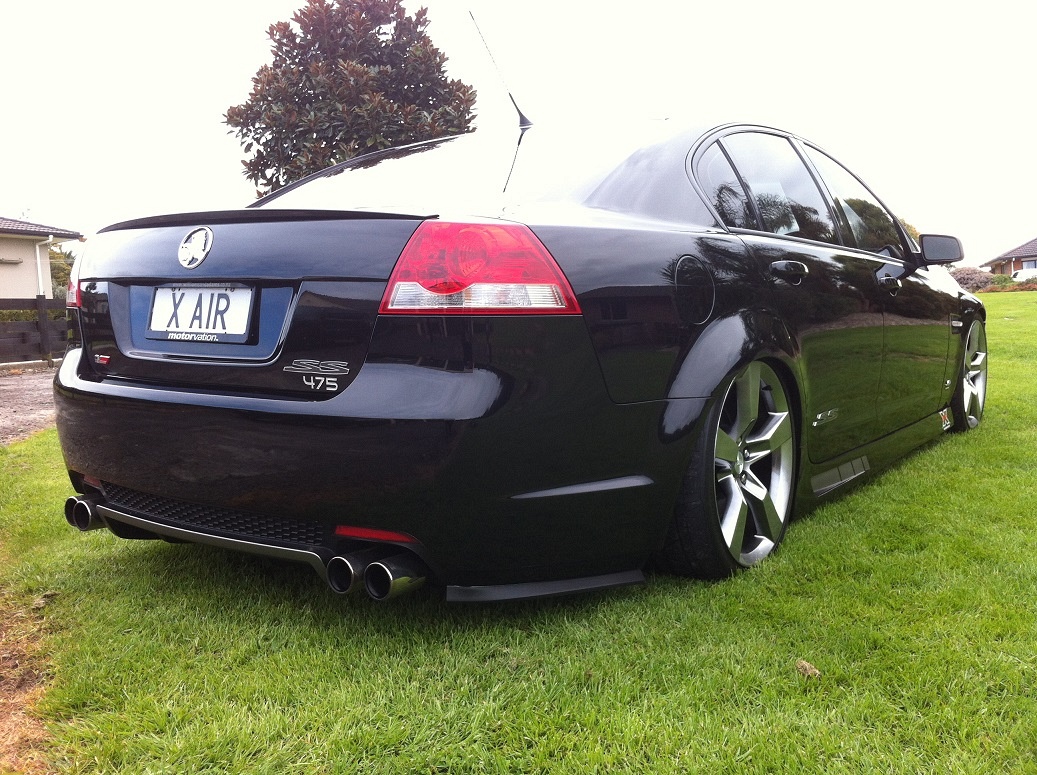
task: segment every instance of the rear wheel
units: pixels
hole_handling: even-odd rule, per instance
[[[985,403],[987,376],[987,346],[984,323],[976,319],[971,324],[966,336],[963,357],[959,373],[958,382],[951,404],[955,431],[964,431],[977,427],[981,421]]]
[[[658,562],[668,572],[705,578],[721,578],[756,564],[773,552],[782,539],[791,513],[795,480],[796,441],[794,423],[786,391],[775,371],[763,361],[754,361],[733,378],[707,419],[679,497],[673,522]]]

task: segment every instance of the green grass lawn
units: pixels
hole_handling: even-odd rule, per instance
[[[943,438],[869,485],[792,525],[781,552],[756,569],[724,583],[706,584],[659,577],[642,587],[549,601],[469,606],[447,605],[429,590],[385,605],[332,595],[308,567],[287,565],[201,547],[120,541],[103,530],[80,535],[65,525],[60,508],[69,490],[53,430],[0,451],[0,581],[8,599],[29,610],[34,600],[49,600],[40,612],[51,679],[37,710],[54,736],[47,754],[59,770],[75,773],[264,773],[673,772],[978,773],[1037,772],[1037,541],[1034,526],[1037,456],[1037,293],[985,295],[989,310],[990,386],[985,421],[977,431]],[[800,673],[798,659],[814,664],[821,676]]]

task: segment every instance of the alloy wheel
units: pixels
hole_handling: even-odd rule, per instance
[[[962,395],[965,420],[969,428],[977,427],[982,417],[985,401],[987,378],[987,346],[984,326],[978,321],[974,321],[970,327],[965,347],[962,375]]]
[[[743,566],[753,565],[768,556],[780,540],[789,515],[793,492],[795,444],[793,422],[786,393],[774,370],[763,362],[753,362],[733,381],[725,397],[716,434],[714,462],[716,509],[724,542],[733,559]]]

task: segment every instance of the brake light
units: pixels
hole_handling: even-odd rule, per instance
[[[82,302],[79,285],[80,269],[81,262],[78,257],[74,262],[71,270],[66,293],[66,308],[81,308]]]
[[[552,256],[528,227],[518,224],[425,221],[416,230],[402,252],[387,285],[380,307],[381,314],[580,314],[580,308],[571,287]]]
[[[400,532],[352,526],[337,525],[334,532],[336,536],[341,537],[385,542],[408,543],[416,543],[416,539],[408,534]]]

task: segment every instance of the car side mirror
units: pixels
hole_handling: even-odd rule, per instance
[[[922,259],[925,264],[929,265],[948,264],[960,261],[965,257],[961,243],[955,236],[924,234],[919,237]]]

